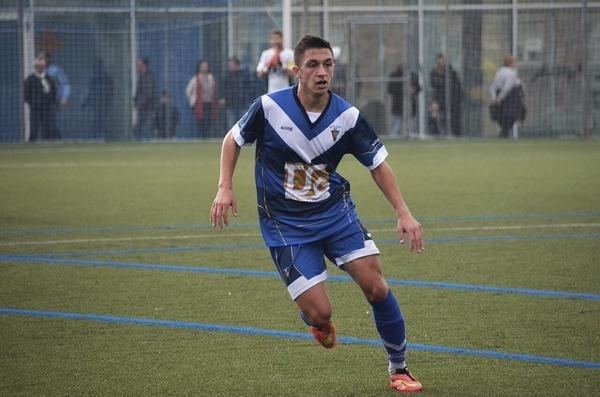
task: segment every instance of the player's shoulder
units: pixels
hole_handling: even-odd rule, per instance
[[[265,94],[261,96],[261,101],[264,107],[270,107],[277,106],[281,107],[283,106],[290,105],[294,100],[294,86],[290,86],[270,93]]]
[[[332,91],[330,91],[331,96],[332,96],[331,100],[333,105],[344,108],[353,108],[357,108],[353,105],[347,100],[336,93]]]
[[[343,115],[347,118],[355,121],[351,124],[354,124],[360,115],[359,109],[353,105],[348,101],[337,94],[331,91],[332,96],[330,106],[329,105],[330,110],[340,115]]]

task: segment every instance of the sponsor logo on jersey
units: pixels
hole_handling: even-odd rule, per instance
[[[280,126],[280,129],[283,130],[288,131],[292,131],[293,129],[293,127],[289,126]]]

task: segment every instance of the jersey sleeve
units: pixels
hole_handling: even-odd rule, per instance
[[[264,112],[262,106],[262,97],[258,97],[253,103],[248,110],[236,124],[232,128],[234,140],[240,147],[252,145],[263,131],[265,122],[264,117]]]
[[[261,54],[259,61],[256,68],[256,72],[264,72],[268,70],[267,62],[269,57],[269,55],[268,50],[264,50]]]
[[[388,153],[385,147],[372,127],[362,115],[359,115],[355,126],[352,131],[351,138],[352,145],[351,152],[358,160],[362,164],[370,170],[377,168],[387,157]]]

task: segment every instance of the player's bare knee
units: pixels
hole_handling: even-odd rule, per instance
[[[321,326],[326,324],[330,321],[332,312],[330,306],[328,307],[316,307],[309,310],[304,311],[305,316],[309,319],[310,323],[316,326]]]
[[[388,284],[384,282],[382,283],[374,283],[362,289],[366,297],[369,302],[376,302],[383,301],[387,296],[389,289]]]

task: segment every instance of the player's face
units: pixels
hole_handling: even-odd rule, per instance
[[[332,80],[335,63],[331,51],[327,48],[313,48],[306,51],[302,59],[302,63],[294,68],[298,80],[300,85],[309,92],[318,95],[326,93]]]

